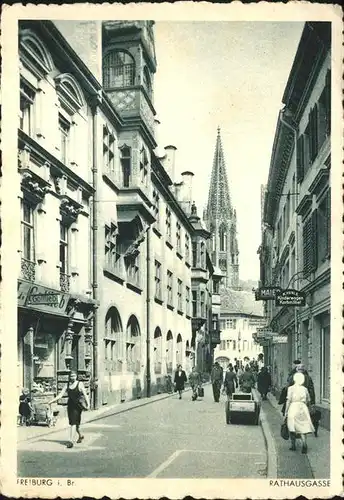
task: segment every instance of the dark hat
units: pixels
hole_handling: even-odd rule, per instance
[[[293,364],[298,365],[302,364],[301,363],[301,361],[297,359],[298,360],[294,360],[293,363]]]

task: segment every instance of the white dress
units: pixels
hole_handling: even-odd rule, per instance
[[[301,434],[305,434],[314,432],[314,429],[307,404],[309,402],[310,398],[308,391],[304,386],[296,385],[296,384],[289,387],[287,393],[287,405],[289,405],[287,416],[287,424],[289,431]]]

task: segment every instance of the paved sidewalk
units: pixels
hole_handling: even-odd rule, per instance
[[[97,410],[91,410],[82,414],[82,423],[92,422],[105,417],[122,413],[129,410],[156,402],[173,396],[174,393],[162,393],[148,398],[144,398],[102,407]],[[61,430],[62,429],[68,429],[68,422],[67,417],[60,416],[55,426],[50,428],[46,426],[18,426],[17,442],[32,440]],[[191,389],[186,388],[185,392]]]
[[[280,429],[283,418],[281,411],[281,407],[273,395],[268,394],[268,401],[262,401],[262,408],[265,414],[270,430],[275,442],[275,446],[277,454],[277,477],[290,478],[330,478],[330,432],[320,426],[317,439],[313,435],[309,435],[307,440],[308,446],[308,454],[304,455],[301,454],[301,447],[300,440],[297,440],[297,452],[289,451],[290,441],[284,441],[280,436]]]

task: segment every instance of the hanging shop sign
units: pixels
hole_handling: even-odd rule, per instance
[[[257,328],[256,337],[258,340],[261,339],[267,339],[272,338],[272,337],[275,333],[272,331],[265,328]]]
[[[302,307],[306,305],[306,297],[305,293],[292,289],[287,289],[282,291],[276,295],[275,302],[276,306],[298,306]]]
[[[281,293],[281,288],[279,287],[271,286],[269,287],[261,287],[257,289],[255,295],[255,299],[256,301],[263,300],[274,300],[276,296],[280,291]]]
[[[275,344],[284,344],[288,343],[288,336],[286,335],[274,335],[272,338],[272,343]]]
[[[66,310],[70,296],[69,294],[39,285],[30,283],[18,279],[17,299],[19,307],[24,307],[39,310],[44,312],[62,315],[66,314]]]

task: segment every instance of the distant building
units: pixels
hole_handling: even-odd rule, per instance
[[[312,376],[315,386],[316,402],[321,410],[323,426],[330,427],[330,317],[331,307],[330,284],[331,249],[331,196],[330,192],[331,158],[331,22],[306,22],[283,96],[284,107],[279,115],[275,134],[264,206],[264,228],[260,250],[261,270],[260,287],[278,286],[283,289],[292,288],[305,294],[306,304],[301,307],[277,307],[274,301],[266,301],[265,307],[270,329],[275,338],[261,338],[268,364],[272,367],[273,384],[277,394],[285,384],[293,359],[299,358]]]
[[[244,362],[245,358],[257,360],[259,354],[263,352],[262,347],[253,339],[253,335],[259,327],[265,326],[265,320],[261,303],[257,302],[252,292],[239,291],[228,289],[221,294],[221,317],[220,321],[221,337],[220,345],[216,349],[214,353],[214,359],[226,368],[229,362],[234,363],[236,360]]]

